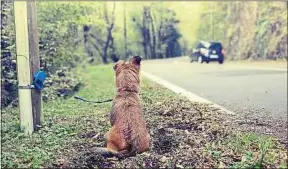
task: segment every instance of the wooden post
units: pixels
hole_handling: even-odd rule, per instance
[[[19,96],[20,117],[21,127],[23,127],[26,134],[30,134],[34,131],[33,120],[32,108],[31,93],[31,89],[25,87],[31,84],[30,66],[29,49],[28,29],[27,16],[27,1],[14,1],[14,12],[15,24],[16,42],[17,64],[17,72],[19,88],[18,90]]]
[[[36,4],[35,0],[30,0],[28,1],[14,1],[15,26],[16,34],[16,41],[17,63],[17,69],[19,88],[19,97],[20,117],[21,125],[24,129],[26,134],[30,134],[40,126],[41,126],[42,117],[41,114],[41,92],[34,89],[29,88],[33,82],[33,77],[35,73],[39,70],[40,64],[38,42],[38,36],[36,14]]]
[[[29,44],[29,48],[30,66],[31,78],[32,80],[34,75],[40,68],[39,47],[38,45],[39,43],[38,37],[37,20],[36,1],[34,0],[31,0],[27,1],[27,8],[28,26]],[[35,90],[33,88],[32,93],[32,106],[34,130],[37,130],[41,124],[42,119],[43,119],[41,111],[41,104],[42,102],[41,91]]]
[[[0,84],[0,94],[2,98],[2,81]],[[1,33],[0,39],[1,43],[0,42],[0,47],[2,50],[2,35]],[[2,111],[2,101],[1,100],[3,99],[0,99],[0,107]],[[2,64],[1,62],[0,66],[1,74],[2,72]],[[2,10],[0,10],[0,15],[2,19]],[[2,52],[0,52],[0,58],[2,58]],[[1,119],[1,115],[0,117],[0,121],[3,121]],[[1,81],[2,79],[2,73],[1,75]],[[1,160],[0,162],[0,167],[1,165]],[[0,149],[1,151],[2,149],[0,147]],[[0,146],[1,147],[1,144]]]

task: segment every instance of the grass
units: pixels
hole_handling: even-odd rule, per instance
[[[43,127],[37,132],[30,136],[25,136],[20,129],[18,109],[3,109],[1,121],[2,125],[1,131],[2,151],[2,167],[6,168],[73,167],[88,167],[93,168],[116,167],[168,167],[226,167],[234,168],[245,167],[251,167],[256,168],[260,167],[287,168],[286,162],[287,158],[286,152],[280,144],[271,137],[262,136],[252,133],[237,132],[229,127],[230,124],[225,122],[225,117],[218,116],[217,110],[213,109],[207,105],[192,103],[164,88],[143,78],[142,85],[142,91],[143,109],[152,139],[151,148],[148,152],[120,161],[107,160],[90,153],[88,149],[93,146],[104,146],[105,142],[103,136],[109,129],[108,113],[110,109],[111,103],[97,104],[85,103],[72,98],[52,100],[44,104],[44,120]],[[86,86],[76,95],[92,100],[101,100],[113,98],[115,92],[112,66],[102,66],[82,68],[75,71],[83,80]],[[98,135],[97,139],[92,139],[94,135]]]
[[[84,116],[94,119],[104,118],[104,116],[109,110],[111,104],[101,104],[95,105],[75,100],[72,98],[66,100],[58,99],[43,104],[44,121],[43,128],[38,132],[34,133],[31,137],[27,137],[20,131],[19,120],[19,109],[4,109],[2,112],[2,133],[1,137],[2,141],[2,167],[33,167],[37,168],[56,159],[55,158],[55,154],[60,153],[63,146],[69,144],[80,131],[88,129],[88,124],[82,122],[86,120],[80,119]],[[97,100],[97,99],[101,100],[113,97],[114,93],[114,86],[112,82],[113,78],[111,78],[114,72],[108,71],[108,67],[100,67],[93,71],[89,71],[89,70],[82,72],[82,78],[89,81],[84,82],[88,85],[77,94],[88,99]],[[98,128],[105,130],[106,128],[101,126]]]
[[[271,137],[257,135],[256,133],[248,132],[244,133],[240,133],[234,134],[227,139],[221,143],[218,142],[210,144],[210,143],[206,145],[206,151],[208,155],[215,159],[219,161],[225,161],[227,156],[232,155],[228,153],[233,153],[235,158],[236,158],[234,162],[229,166],[224,166],[231,168],[261,168],[266,167],[271,168],[275,168],[276,161],[278,164],[277,168],[287,168],[285,157],[287,161],[286,152],[281,150],[278,146],[276,141]]]

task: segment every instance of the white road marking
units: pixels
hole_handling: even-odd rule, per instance
[[[236,115],[237,114],[233,112],[226,109],[219,105],[199,96],[180,87],[169,82],[151,74],[146,72],[142,70],[141,72],[144,76],[153,81],[167,88],[176,93],[186,97],[188,99],[192,102],[193,102],[205,103],[212,104],[212,106],[221,110],[225,113],[228,114],[232,115]]]

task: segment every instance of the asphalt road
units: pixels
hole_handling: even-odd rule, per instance
[[[175,59],[158,60],[148,61],[144,61],[142,65],[142,70],[159,77],[174,84],[213,102],[233,112],[248,115],[265,117],[267,119],[276,119],[287,122],[287,68],[274,68],[269,66],[253,66],[245,64],[229,64],[228,62],[221,65],[217,63],[203,64],[189,62],[188,58],[184,59],[180,59]]]

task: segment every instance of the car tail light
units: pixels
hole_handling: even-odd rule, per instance
[[[224,56],[225,53],[224,48],[223,50],[222,48],[221,52]]]

